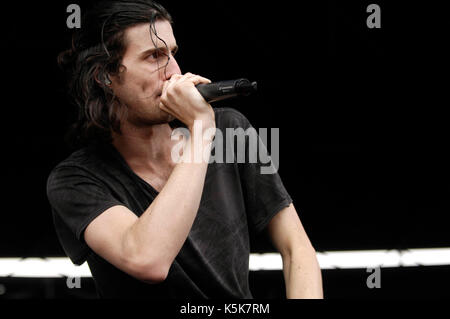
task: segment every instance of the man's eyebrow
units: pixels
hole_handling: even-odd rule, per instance
[[[140,57],[143,58],[144,58],[153,53],[157,51],[164,51],[168,48],[165,46],[160,46],[162,47],[157,47],[146,50],[139,54]],[[177,52],[179,48],[178,45],[175,45],[171,51]]]

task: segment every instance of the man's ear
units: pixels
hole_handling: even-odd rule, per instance
[[[113,83],[112,82],[108,74],[106,72],[104,75],[104,83],[108,86],[109,86]]]
[[[112,82],[108,74],[106,73],[104,73],[102,77],[101,75],[100,78],[98,73],[95,74],[95,79],[97,83],[99,83],[102,87],[102,85],[111,86]]]

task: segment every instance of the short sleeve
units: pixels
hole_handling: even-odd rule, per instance
[[[266,146],[267,141],[261,138],[257,131],[249,122],[245,116],[236,110],[232,109],[226,109],[228,119],[225,120],[227,128],[234,127],[235,131],[242,128],[245,135],[245,161],[237,159],[242,190],[244,197],[249,227],[257,233],[263,230],[274,216],[284,208],[289,206],[292,202],[291,197],[287,191],[278,173],[278,164],[273,161]],[[238,149],[239,139],[234,140],[235,156],[239,157]],[[270,139],[271,131],[269,127],[267,134],[267,139]],[[226,137],[227,143],[231,140],[229,136]]]
[[[65,252],[75,264],[79,264],[83,263],[89,250],[83,238],[83,233],[86,227],[99,215],[111,207],[123,204],[115,198],[104,184],[93,175],[81,168],[70,166],[56,167],[50,175],[47,182],[47,195],[52,209],[54,222],[56,231],[61,244]]]

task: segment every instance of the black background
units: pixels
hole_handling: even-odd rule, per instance
[[[175,18],[174,31],[180,50],[176,58],[183,72],[193,72],[217,81],[245,77],[258,82],[258,93],[254,96],[224,103],[244,113],[256,128],[280,128],[280,175],[293,199],[307,233],[317,251],[367,249],[396,249],[450,246],[447,224],[450,201],[448,135],[448,56],[445,11],[438,2],[384,1],[319,1],[313,2],[228,0],[224,1],[160,1]],[[56,55],[70,45],[71,30],[66,27],[66,7],[74,1],[43,2],[18,1],[2,5],[2,118],[3,204],[0,237],[0,257],[64,256],[55,234],[46,194],[46,179],[51,169],[69,154],[62,137],[74,114],[65,95],[63,77],[56,65]],[[381,29],[370,29],[366,26],[367,6],[374,2],[381,6]],[[93,1],[77,1],[83,11]],[[254,251],[269,251],[271,247],[255,246]]]

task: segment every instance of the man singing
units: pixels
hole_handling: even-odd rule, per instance
[[[249,129],[251,125],[241,113],[229,108],[212,108],[194,86],[211,81],[203,77],[189,73],[182,74],[174,56],[178,48],[172,29],[171,16],[162,6],[149,0],[100,2],[82,18],[82,27],[73,35],[72,48],[59,55],[59,62],[68,75],[70,95],[78,107],[79,115],[74,130],[77,142],[82,146],[53,169],[48,179],[47,192],[52,209],[57,233],[64,250],[74,263],[79,265],[87,261],[93,276],[99,296],[106,298],[252,298],[249,282],[250,235],[265,231],[282,257],[287,298],[323,298],[321,276],[315,252],[303,228],[291,199],[277,174],[260,174],[261,163],[230,163],[193,160],[194,149],[200,146],[210,154],[213,149],[214,134],[203,134],[229,128]],[[174,161],[173,149],[179,141],[172,138],[174,120],[183,124],[189,133],[180,152],[181,161]]]

